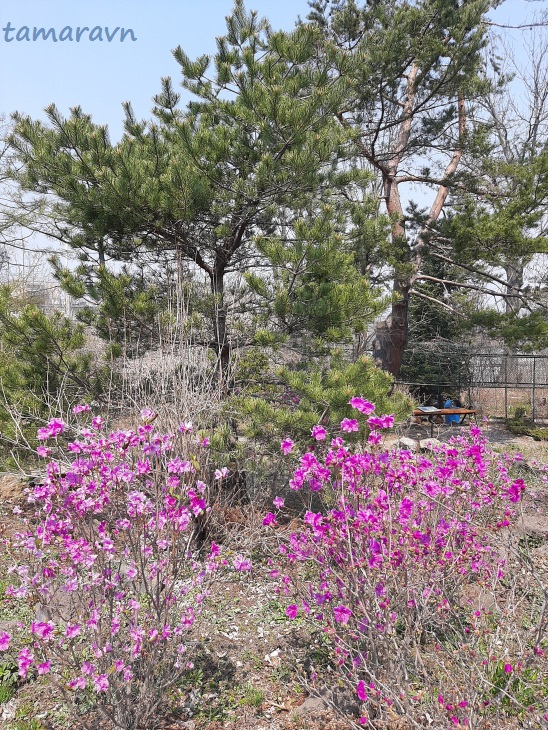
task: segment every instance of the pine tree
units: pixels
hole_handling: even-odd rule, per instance
[[[65,119],[53,105],[47,109],[48,125],[17,115],[12,142],[24,167],[20,180],[25,189],[56,196],[50,211],[57,236],[81,253],[89,273],[94,273],[96,290],[109,262],[133,262],[144,255],[171,256],[178,273],[182,276],[181,260],[205,277],[210,289],[211,334],[208,344],[216,354],[221,372],[227,371],[232,343],[226,289],[232,275],[247,271],[257,260],[256,237],[289,228],[328,183],[341,145],[341,132],[333,118],[345,93],[345,81],[332,79],[328,56],[313,66],[307,63],[317,49],[319,30],[304,24],[291,33],[276,33],[238,0],[227,22],[227,34],[217,40],[217,54],[192,60],[178,47],[173,53],[181,69],[183,86],[195,96],[184,110],[170,79],[164,79],[161,93],[155,98],[154,121],[138,121],[127,103],[124,137],[116,144],[110,141],[107,129],[96,124],[78,107]]]

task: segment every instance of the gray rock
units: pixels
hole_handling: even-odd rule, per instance
[[[293,710],[293,714],[298,717],[304,717],[308,715],[313,715],[324,711],[327,709],[327,705],[322,698],[314,696],[310,696],[305,699],[303,704]]]
[[[411,438],[407,437],[402,437],[395,443],[395,447],[401,449],[409,450],[414,452],[417,451],[417,447],[418,443],[417,441]]]
[[[419,440],[419,447],[421,451],[431,451],[438,447],[442,445],[442,442],[435,438],[428,438]]]
[[[4,727],[6,723],[13,721],[15,719],[17,707],[17,702],[15,698],[13,698],[4,704],[0,708],[0,720],[2,721],[1,726]]]

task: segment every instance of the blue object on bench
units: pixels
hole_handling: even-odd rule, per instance
[[[457,414],[452,414],[448,415],[445,415],[445,423],[447,424],[456,423],[460,423],[461,416]],[[444,408],[452,408],[457,407],[454,401],[449,399],[444,402]]]

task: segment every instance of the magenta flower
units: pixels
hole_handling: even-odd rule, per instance
[[[18,658],[18,662],[19,674],[22,678],[26,678],[29,669],[32,665],[34,661],[34,657],[28,647],[24,647],[19,653]]]
[[[337,622],[346,625],[352,615],[352,611],[344,605],[337,605],[333,610],[334,617]]]
[[[220,547],[213,542],[211,544],[211,551],[210,555],[213,557],[215,557],[219,555],[220,553]]]
[[[67,625],[65,631],[65,637],[70,639],[80,635],[81,631],[81,626],[77,624],[75,625]]]
[[[0,651],[6,651],[9,647],[11,639],[10,635],[4,631],[4,632],[0,633]]]
[[[89,412],[90,408],[91,407],[87,404],[77,404],[73,409],[73,414],[77,415],[83,412]]]
[[[508,674],[512,673],[513,669],[513,668],[512,664],[508,663],[507,662],[504,666],[504,672]]]
[[[526,488],[524,483],[522,479],[518,479],[513,482],[507,490],[507,494],[510,502],[515,503],[519,502],[521,498],[523,492]]]
[[[277,508],[275,509],[280,509],[284,507],[284,499],[280,497],[276,497],[273,501],[273,505]]]
[[[290,438],[286,438],[281,442],[280,447],[285,456],[286,455],[292,452],[294,447],[294,443]]]
[[[50,622],[32,622],[31,627],[32,633],[36,634],[39,638],[43,640],[47,640],[52,634],[54,630],[54,625]]]
[[[239,554],[233,561],[233,567],[237,570],[242,572],[244,571],[248,571],[252,570],[252,564],[250,560]]]
[[[340,423],[341,430],[345,432],[357,432],[359,429],[359,425],[357,421],[358,420],[345,418]]]
[[[375,429],[379,428],[384,429],[392,428],[394,424],[394,415],[393,414],[389,415],[377,416],[372,416],[368,418],[367,422],[370,427]]]
[[[146,421],[150,421],[154,418],[155,414],[153,410],[149,408],[143,408],[141,411],[141,416],[142,420]]]
[[[276,517],[273,513],[269,512],[265,514],[265,516],[262,524],[265,526],[269,526],[274,525],[278,522],[276,522]]]
[[[49,671],[50,673],[50,669],[51,665],[49,660],[45,662],[37,665],[37,670],[39,675],[43,675],[48,673]]]
[[[106,674],[102,674],[93,678],[94,680],[94,688],[96,693],[105,692],[109,689],[109,683],[108,678]]]
[[[358,698],[360,701],[365,702],[368,700],[368,696],[366,692],[366,687],[365,683],[362,679],[358,684],[356,689]]]
[[[86,685],[86,681],[85,677],[81,676],[79,676],[74,680],[69,683],[69,687],[73,689],[85,689]]]
[[[91,675],[94,671],[95,667],[89,662],[88,661],[84,661],[81,667],[81,673],[87,675]]]
[[[52,450],[44,446],[38,446],[36,450],[37,455],[43,458],[48,457]]]
[[[297,605],[293,604],[288,606],[287,605],[286,612],[285,610],[286,615],[290,620],[294,620],[297,616],[299,610]]]
[[[37,436],[39,440],[47,440],[51,438],[55,438],[64,432],[65,425],[63,421],[59,419],[54,418],[49,421],[46,427],[38,429]]]
[[[312,437],[318,441],[325,440],[326,436],[326,430],[323,426],[319,425],[315,425],[312,429],[311,433]]]
[[[365,415],[369,415],[375,411],[375,405],[365,399],[361,397],[352,397],[349,403],[352,407]]]
[[[379,431],[373,430],[369,433],[368,439],[368,443],[372,444],[373,445],[377,445],[381,443],[382,441],[382,435]]]

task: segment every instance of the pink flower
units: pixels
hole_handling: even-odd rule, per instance
[[[343,605],[337,605],[333,610],[334,617],[337,622],[346,625],[352,615],[352,611],[347,607]]]
[[[221,469],[217,469],[216,468],[214,477],[217,481],[218,480],[225,478],[229,475],[229,470],[226,466]]]
[[[326,437],[326,430],[323,426],[319,425],[315,425],[312,429],[311,433],[312,437],[316,439],[318,441],[324,440]]]
[[[199,438],[198,441],[199,446],[203,448],[207,448],[208,447],[210,443],[210,439],[207,437],[202,437],[204,438]]]
[[[286,615],[290,620],[294,620],[297,616],[299,610],[297,605],[293,604],[288,606],[287,605],[286,612],[285,610]]]
[[[34,656],[26,646],[19,653],[18,658],[18,662],[19,674],[22,678],[26,678],[28,670],[34,661]]]
[[[524,481],[521,479],[517,479],[519,480],[514,481],[508,489],[507,494],[510,502],[515,503],[519,502],[521,498],[523,492],[526,488]]]
[[[284,507],[284,499],[280,497],[276,497],[273,501],[273,505],[277,508],[275,509],[280,509]]]
[[[294,447],[294,443],[291,439],[287,438],[281,442],[280,447],[285,456],[286,455],[292,452]]]
[[[11,637],[8,633],[4,632],[3,631],[0,635],[0,651],[6,651],[9,647],[11,639]]]
[[[362,397],[354,397],[348,402],[352,407],[365,415],[368,415],[374,412],[376,406]]]
[[[92,419],[92,427],[97,430],[100,430],[103,424],[104,424],[104,420],[101,416],[97,416]]]
[[[54,418],[49,421],[46,427],[38,429],[37,436],[39,440],[46,440],[50,438],[55,438],[64,432],[65,425],[63,421],[59,419]]]
[[[65,631],[65,637],[69,638],[69,639],[73,638],[77,636],[81,633],[81,626],[79,625],[67,625]]]
[[[371,416],[367,421],[368,425],[372,428],[378,428],[385,429],[392,428],[394,424],[394,416],[392,413],[391,415],[375,416]]]
[[[189,421],[184,423],[180,424],[179,429],[180,432],[184,434],[192,432],[193,428],[193,424],[192,421]]]
[[[368,700],[368,696],[366,692],[366,688],[365,683],[362,679],[358,684],[356,689],[358,698],[360,701],[365,702]]]
[[[248,571],[252,570],[252,564],[250,560],[239,554],[233,561],[233,567],[237,570],[242,572],[244,571]]]
[[[36,450],[37,455],[41,457],[46,457],[51,453],[51,449],[48,448],[44,446],[38,446]]]
[[[368,439],[368,443],[372,444],[373,445],[377,445],[382,442],[382,435],[379,431],[373,430],[369,433]]]
[[[211,551],[210,555],[213,557],[215,557],[219,555],[220,553],[220,547],[213,542],[211,544]]]
[[[276,517],[273,513],[269,512],[265,515],[265,516],[263,520],[263,525],[266,526],[275,525],[276,523]]]
[[[96,693],[105,692],[109,689],[109,683],[108,678],[106,674],[102,674],[94,677],[94,686]]]
[[[150,421],[154,418],[155,414],[153,410],[149,408],[143,408],[141,411],[141,416],[142,420],[146,421]]]
[[[47,674],[50,670],[50,663],[51,662],[47,661],[45,662],[37,665],[37,670],[39,675]]]
[[[87,404],[77,404],[73,409],[73,414],[77,415],[80,413],[85,412],[89,412],[90,408],[91,407]]]
[[[74,680],[69,683],[69,687],[73,689],[85,689],[86,685],[86,681],[85,677],[81,676],[79,676]]]
[[[357,432],[359,429],[359,425],[357,421],[358,420],[345,418],[340,423],[341,430],[345,432]]]
[[[36,634],[40,639],[47,640],[52,634],[54,630],[54,626],[52,622],[32,622],[31,627],[32,633]]]

